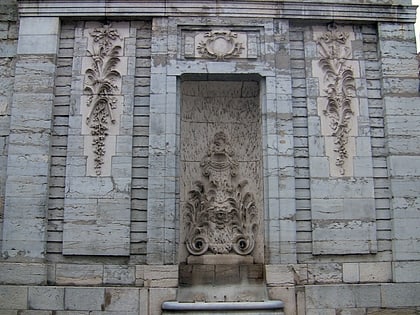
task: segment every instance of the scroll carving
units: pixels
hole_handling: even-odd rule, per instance
[[[326,87],[325,91],[327,94],[327,103],[323,113],[328,119],[335,146],[334,150],[339,155],[336,159],[335,164],[339,169],[341,175],[345,175],[344,163],[348,156],[347,146],[350,129],[350,122],[354,115],[352,108],[352,98],[356,89],[353,68],[347,64],[352,52],[347,44],[349,34],[338,30],[337,25],[333,23],[328,25],[328,32],[324,33],[318,40],[321,57],[319,64],[323,72],[323,79]]]
[[[227,254],[233,252],[239,255],[249,255],[253,252],[258,227],[257,220],[257,209],[253,194],[246,191],[247,181],[239,177],[238,170],[238,163],[225,133],[218,132],[210,146],[207,154],[202,160],[200,164],[202,172],[202,180],[195,183],[195,187],[189,191],[189,196],[184,209],[184,218],[186,229],[186,246],[189,253],[193,255],[203,255],[209,251],[215,254]]]
[[[207,39],[198,44],[197,49],[198,52],[202,57],[207,58],[219,60],[223,60],[225,59],[239,57],[241,53],[245,48],[243,47],[243,43],[237,41],[238,34],[230,31],[220,30],[206,32],[203,38]]]
[[[101,169],[104,162],[104,156],[106,151],[105,144],[105,140],[108,135],[109,125],[116,122],[113,112],[117,106],[117,99],[115,96],[118,90],[118,83],[121,79],[121,74],[117,71],[116,67],[120,61],[119,54],[122,47],[114,43],[120,38],[117,30],[106,24],[104,27],[95,29],[90,35],[93,40],[92,49],[88,50],[88,54],[91,59],[91,63],[85,72],[85,83],[84,92],[89,96],[87,100],[87,106],[91,108],[86,119],[86,124],[90,127],[93,138],[92,142],[94,157],[94,164],[96,175],[101,175]]]

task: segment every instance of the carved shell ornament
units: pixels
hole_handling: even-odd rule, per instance
[[[344,163],[348,157],[347,146],[350,129],[350,120],[354,117],[354,113],[352,109],[352,98],[356,91],[353,69],[347,63],[351,54],[350,48],[347,44],[349,34],[339,30],[337,24],[333,23],[328,25],[328,31],[319,38],[317,43],[320,48],[320,53],[321,57],[319,64],[324,74],[323,79],[326,86],[325,92],[327,93],[327,103],[323,113],[329,120],[329,126],[332,131],[335,146],[334,151],[337,152],[336,165],[339,169],[341,175],[345,175]]]
[[[88,50],[88,54],[91,59],[91,65],[87,69],[85,73],[85,83],[84,92],[88,95],[87,106],[91,108],[90,112],[86,119],[86,124],[90,127],[93,138],[92,143],[94,156],[94,164],[96,175],[101,175],[101,169],[104,162],[104,158],[106,150],[105,145],[105,140],[108,134],[109,124],[115,124],[115,119],[112,111],[116,109],[117,101],[115,96],[118,90],[118,86],[117,81],[121,80],[121,74],[115,69],[120,60],[118,56],[122,47],[113,43],[120,38],[118,32],[109,25],[106,25],[101,28],[96,29],[89,34],[93,38],[92,50]]]
[[[251,254],[255,246],[256,233],[258,228],[257,219],[257,209],[253,195],[245,190],[248,181],[238,179],[238,163],[234,157],[232,149],[224,132],[218,132],[209,147],[208,153],[202,160],[200,165],[202,170],[202,180],[197,181],[194,188],[189,191],[189,197],[184,208],[184,219],[186,230],[186,238],[185,242],[188,252],[193,255],[203,255],[210,251],[214,254],[228,254],[232,252],[239,255],[247,255]]]
[[[205,58],[209,58],[219,60],[223,60],[229,58],[239,57],[241,53],[244,48],[242,43],[237,42],[237,33],[229,31],[223,30],[216,30],[205,33],[204,38],[205,36],[206,40],[199,43],[197,49],[198,53]]]

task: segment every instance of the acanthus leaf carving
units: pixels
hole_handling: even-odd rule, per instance
[[[116,68],[120,61],[119,54],[122,47],[113,43],[120,38],[117,30],[108,25],[105,25],[101,28],[97,28],[89,34],[93,38],[92,49],[88,51],[88,55],[91,59],[91,65],[85,70],[85,81],[84,92],[88,95],[87,106],[91,108],[89,113],[86,118],[86,124],[90,127],[93,138],[92,142],[94,157],[94,164],[96,175],[100,176],[106,150],[105,145],[105,140],[108,135],[109,124],[115,124],[115,119],[113,113],[117,106],[117,99],[115,96],[118,91],[118,83],[121,79],[121,75]]]
[[[246,191],[247,181],[238,179],[238,164],[224,132],[217,132],[206,156],[202,160],[201,165],[203,178],[195,183],[195,187],[189,191],[189,197],[184,208],[184,218],[186,230],[186,246],[189,253],[193,255],[202,255],[210,251],[215,254],[228,254],[233,252],[239,255],[250,255],[254,249],[256,236],[258,228],[257,208],[253,194]]]
[[[328,32],[324,33],[318,40],[321,57],[319,64],[324,74],[325,91],[327,95],[327,103],[323,113],[329,120],[329,127],[331,128],[335,146],[334,151],[338,153],[335,164],[339,169],[341,175],[345,175],[344,163],[348,156],[347,146],[350,129],[350,122],[354,115],[352,108],[352,98],[356,90],[353,69],[348,63],[350,55],[350,48],[346,45],[348,40],[349,34],[338,30],[337,24],[333,23],[328,25]]]
[[[243,47],[243,43],[237,41],[237,33],[229,31],[223,30],[215,30],[204,33],[205,40],[200,42],[197,47],[197,51],[202,57],[211,59],[222,60],[232,58],[239,57],[241,53],[245,48]]]

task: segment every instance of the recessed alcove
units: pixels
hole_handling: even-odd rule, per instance
[[[178,301],[262,301],[266,299],[263,269],[264,258],[263,221],[263,174],[261,92],[261,81],[259,76],[216,75],[212,76],[196,75],[183,75],[180,81],[180,242],[179,256],[180,266],[180,289],[178,293]]]

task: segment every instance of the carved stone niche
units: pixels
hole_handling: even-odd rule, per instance
[[[180,262],[207,264],[263,263],[262,215],[263,211],[262,192],[261,127],[259,97],[259,83],[254,81],[183,81],[181,87],[182,91],[181,116],[181,229],[182,247],[180,251]]]

